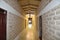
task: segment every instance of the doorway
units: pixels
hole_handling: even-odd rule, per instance
[[[40,16],[39,19],[39,36],[40,40],[42,40],[42,16]]]
[[[0,8],[0,40],[6,40],[6,27],[7,21],[6,23],[7,15],[7,11],[3,9]]]

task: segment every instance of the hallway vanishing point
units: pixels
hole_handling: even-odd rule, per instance
[[[60,0],[0,0],[0,40],[60,40]]]

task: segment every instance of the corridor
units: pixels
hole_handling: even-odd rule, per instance
[[[36,21],[35,23],[36,19],[36,18],[34,14],[32,14],[30,18],[32,18],[32,26],[29,26],[28,22],[30,21],[28,20],[29,16],[28,13],[26,16],[27,21],[26,19],[26,27],[20,34],[20,38],[17,40],[39,40],[38,33],[36,29]]]
[[[0,40],[60,40],[60,0],[0,0]]]
[[[17,40],[39,40],[37,34],[30,30],[27,31],[26,29],[20,34],[20,38]]]

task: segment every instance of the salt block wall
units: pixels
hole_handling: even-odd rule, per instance
[[[24,28],[24,19],[11,13],[10,13],[8,14],[7,15],[7,26],[8,24],[7,29],[7,40],[14,40],[20,33]]]
[[[22,16],[21,13],[21,9],[17,0],[1,0],[3,1],[9,5],[10,6],[6,9],[9,9],[9,7],[14,9],[12,13],[11,8],[9,12],[9,10],[7,10],[7,40],[13,40],[24,30],[25,26],[25,20]],[[19,14],[18,13],[20,13],[20,17]],[[15,13],[15,11],[16,11],[16,12]],[[17,14],[17,15],[16,16],[16,14]]]
[[[43,16],[42,14],[42,39],[45,40],[60,40],[60,5],[58,6],[57,6],[44,14]]]

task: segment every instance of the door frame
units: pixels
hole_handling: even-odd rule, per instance
[[[38,17],[38,23],[39,35],[39,39],[42,40],[42,15]]]

